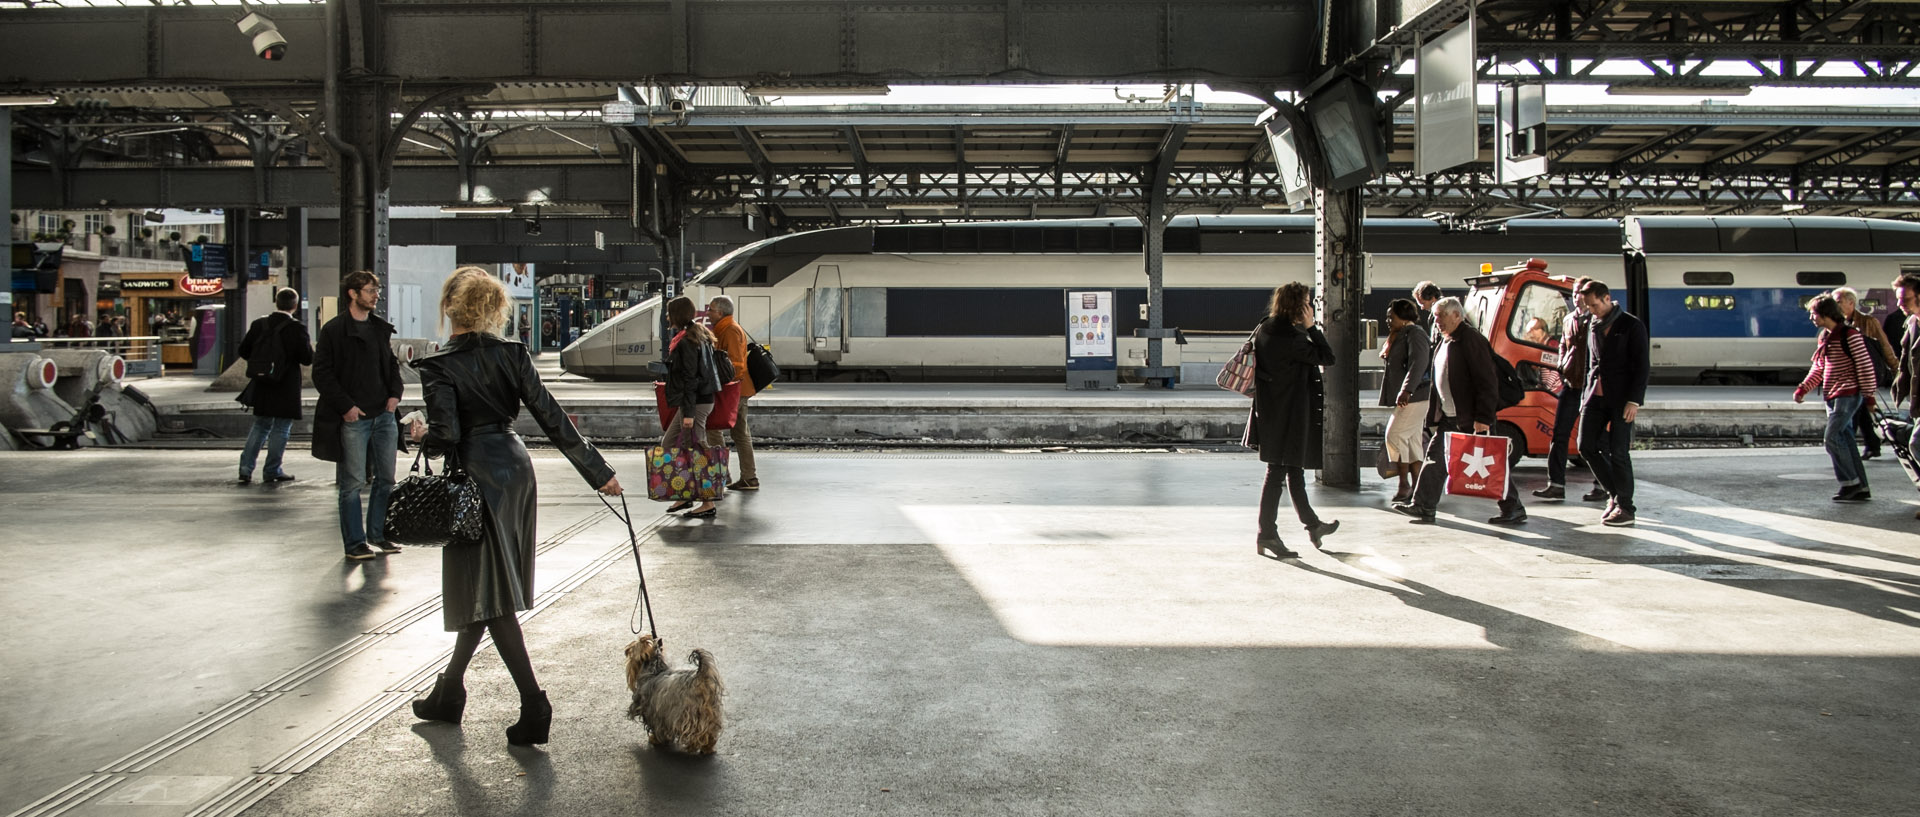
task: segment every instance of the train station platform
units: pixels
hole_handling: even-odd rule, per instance
[[[232,485],[234,450],[97,450],[0,453],[2,557],[13,576],[4,606],[0,815],[621,815],[1051,814],[1375,815],[1913,814],[1920,754],[1913,680],[1920,677],[1920,497],[1891,461],[1870,461],[1874,501],[1837,506],[1827,459],[1818,448],[1641,452],[1639,526],[1607,529],[1593,504],[1529,503],[1531,523],[1513,530],[1483,525],[1493,503],[1448,498],[1436,527],[1417,528],[1384,507],[1392,486],[1311,491],[1322,514],[1343,524],[1320,553],[1282,521],[1297,562],[1256,557],[1251,542],[1262,467],[1250,454],[788,449],[759,457],[763,491],[729,496],[713,521],[663,518],[656,504],[634,499],[654,611],[673,654],[711,649],[728,684],[726,729],[712,758],[660,754],[628,720],[621,657],[638,588],[625,533],[559,456],[534,453],[542,494],[537,603],[523,618],[535,666],[557,712],[550,745],[509,749],[501,730],[517,716],[512,682],[490,649],[475,658],[464,725],[419,724],[405,707],[442,663],[453,639],[440,629],[440,554],[419,548],[367,562],[342,561],[327,466],[293,454],[291,484]],[[611,452],[624,481],[641,484],[638,452]],[[1532,462],[1518,472],[1529,490],[1545,480]]]
[[[1081,443],[1155,444],[1238,441],[1245,423],[1249,400],[1206,382],[1171,390],[1129,386],[1109,391],[1068,391],[1056,384],[781,383],[752,399],[751,423],[756,437],[774,440],[922,443],[1035,441]],[[1793,404],[1790,387],[1698,387],[1652,386],[1637,429],[1642,437],[1733,441],[1818,439],[1824,427],[1824,409],[1816,402]],[[559,372],[557,355],[545,355],[539,365],[549,387],[589,436],[607,441],[647,441],[660,436],[651,383],[597,382]],[[253,420],[228,392],[209,392],[210,377],[186,375],[133,383],[156,403],[162,432],[244,439]],[[1391,410],[1377,406],[1377,391],[1362,392],[1362,428],[1377,437]],[[409,385],[403,407],[419,404],[418,387]],[[519,431],[538,437],[538,427],[523,419]],[[305,393],[309,415],[318,395],[310,387]],[[309,422],[296,423],[295,435],[309,433]]]

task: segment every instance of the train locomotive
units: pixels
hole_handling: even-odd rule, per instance
[[[754,242],[725,255],[687,283],[686,293],[700,304],[719,293],[733,297],[741,326],[771,348],[786,377],[799,380],[1063,382],[1066,289],[1113,289],[1116,337],[1121,378],[1145,364],[1147,342],[1131,336],[1147,323],[1142,229],[1132,218],[860,226],[791,234]],[[1805,372],[1812,334],[1803,311],[1807,298],[1842,285],[1860,290],[1862,308],[1883,317],[1893,303],[1888,282],[1904,271],[1920,272],[1920,223],[1847,217],[1632,216],[1617,220],[1547,219],[1511,221],[1498,231],[1451,231],[1425,219],[1368,219],[1363,227],[1367,252],[1365,317],[1381,318],[1389,301],[1426,279],[1459,296],[1485,262],[1500,268],[1533,256],[1550,260],[1553,275],[1597,277],[1650,326],[1654,379],[1669,383],[1746,384],[1793,382]],[[1297,215],[1177,216],[1164,233],[1164,325],[1184,335],[1164,346],[1165,364],[1205,372],[1227,360],[1264,311],[1273,287],[1292,281],[1314,282],[1312,218]],[[660,299],[657,295],[592,328],[562,351],[563,370],[598,380],[646,380],[661,355]],[[1361,354],[1362,368],[1378,370],[1378,356]]]

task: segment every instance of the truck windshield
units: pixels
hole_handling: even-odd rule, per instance
[[[1506,330],[1511,340],[1542,348],[1557,348],[1562,323],[1569,310],[1569,304],[1565,292],[1555,287],[1537,283],[1529,283],[1524,286],[1516,299]]]

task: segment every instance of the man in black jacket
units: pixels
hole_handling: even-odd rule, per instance
[[[263,443],[267,446],[264,482],[292,481],[295,477],[282,469],[283,455],[293,422],[302,416],[301,390],[302,384],[301,366],[313,364],[313,350],[306,327],[293,317],[301,296],[293,289],[280,289],[275,296],[276,311],[252,322],[239,348],[239,355],[248,361],[248,374],[260,371],[261,375],[252,377],[244,394],[256,417],[239,462],[238,482],[243,485],[251,482],[258,453]]]
[[[1411,502],[1395,504],[1393,509],[1413,517],[1413,524],[1433,524],[1438,502],[1444,493],[1448,477],[1447,433],[1454,432],[1485,434],[1492,430],[1498,409],[1498,376],[1490,343],[1466,321],[1460,299],[1451,297],[1438,300],[1432,310],[1436,327],[1442,339],[1435,356],[1432,399],[1427,423],[1435,429]],[[1525,523],[1528,515],[1519,497],[1516,482],[1508,474],[1506,496],[1499,502],[1500,514],[1487,520],[1492,524],[1513,525]]]
[[[1589,376],[1583,396],[1580,448],[1610,500],[1602,521],[1608,526],[1631,526],[1635,523],[1634,480],[1630,454],[1638,408],[1644,403],[1650,371],[1649,334],[1643,321],[1622,309],[1611,299],[1608,287],[1598,280],[1586,282],[1577,294],[1589,315]]]
[[[1910,416],[1916,419],[1914,430],[1907,441],[1907,452],[1910,457],[1920,453],[1920,273],[1902,273],[1892,283],[1899,309],[1895,312],[1904,318],[1899,340],[1896,344],[1897,351],[1895,371],[1890,388],[1894,401],[1894,408],[1908,410]],[[1915,511],[1914,517],[1920,520],[1920,511]]]
[[[314,355],[313,380],[319,393],[314,430],[314,456],[335,462],[342,536],[348,559],[362,560],[400,549],[383,540],[386,505],[393,487],[398,434],[394,413],[403,393],[403,384],[391,345],[394,327],[373,312],[379,301],[380,283],[372,273],[358,270],[343,278],[342,289],[347,308],[322,327]],[[371,490],[363,523],[360,492],[369,486]]]

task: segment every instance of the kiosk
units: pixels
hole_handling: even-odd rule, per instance
[[[1118,388],[1114,330],[1114,294],[1112,290],[1077,291],[1071,290],[1065,292],[1065,307],[1066,389],[1071,390],[1109,390]]]

